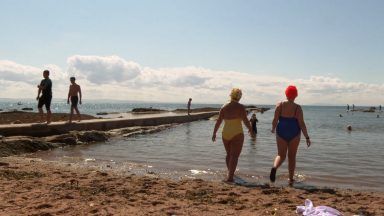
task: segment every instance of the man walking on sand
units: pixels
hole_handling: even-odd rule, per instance
[[[50,108],[52,97],[52,83],[49,77],[50,72],[47,70],[43,70],[43,75],[44,79],[41,81],[40,85],[37,86],[38,90],[38,94],[36,99],[38,102],[38,108],[40,115],[40,122],[44,122],[43,114],[43,108],[42,110],[43,105],[45,105],[47,112],[47,116],[46,120],[47,124],[51,124],[51,112]],[[40,93],[42,93],[41,97],[40,98]]]
[[[69,90],[68,94],[67,103],[69,104],[71,99],[71,108],[69,120],[69,124],[70,122],[71,124],[74,111],[75,110],[78,116],[78,120],[80,123],[81,119],[81,116],[77,106],[79,102],[81,105],[82,103],[82,96],[81,89],[79,85],[75,83],[75,77],[71,77],[70,79],[71,85],[69,86]],[[79,99],[80,97],[80,101]]]
[[[192,98],[189,98],[187,106],[187,110],[189,116],[190,115],[190,111]]]

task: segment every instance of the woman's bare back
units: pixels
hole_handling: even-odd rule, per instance
[[[223,115],[223,119],[229,119],[244,118],[244,114],[246,117],[246,112],[244,107],[242,104],[235,102],[229,102],[222,107],[221,111]]]

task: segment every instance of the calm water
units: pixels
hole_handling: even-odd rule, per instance
[[[100,102],[100,100],[90,100],[92,101],[83,100],[83,104],[79,106],[80,112],[86,114],[95,115],[99,112],[106,112],[111,113],[120,112],[122,113],[130,111],[134,108],[149,108],[149,107],[166,110],[182,109],[186,109],[187,100],[185,104],[173,103],[165,103],[135,102],[113,101],[106,101]],[[4,111],[20,110],[25,107],[32,108],[34,112],[37,112],[37,100],[25,99],[18,100],[14,99],[0,99],[0,109]],[[61,113],[69,113],[70,107],[64,99],[55,99],[52,101],[51,108],[52,112]],[[193,103],[193,108],[209,107],[221,107],[221,105],[215,104],[197,104]]]
[[[365,190],[383,191],[384,175],[384,134],[384,113],[347,113],[343,107],[303,107],[308,129],[313,143],[311,147],[307,148],[302,139],[297,158],[297,167],[296,178],[302,185],[335,187]],[[155,134],[143,135],[127,138],[117,138],[105,143],[62,148],[33,155],[48,160],[59,160],[84,165],[98,166],[104,169],[114,169],[123,172],[132,172],[141,174],[150,173],[176,179],[185,178],[199,178],[211,180],[223,180],[225,175],[224,150],[221,141],[221,132],[218,133],[218,141],[214,143],[210,140],[215,121],[208,120],[183,124]],[[242,153],[239,161],[237,174],[248,182],[263,183],[268,182],[269,171],[276,152],[275,136],[270,131],[273,110],[258,115],[258,135],[256,141],[246,137]],[[278,171],[277,185],[286,185],[288,176],[287,162]],[[345,126],[352,125],[353,131],[348,133]],[[345,116],[340,119],[339,114]],[[377,114],[382,116],[376,119]]]

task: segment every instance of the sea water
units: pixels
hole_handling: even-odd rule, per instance
[[[325,186],[363,190],[384,191],[384,130],[384,113],[347,112],[344,107],[322,106],[303,106],[305,121],[313,144],[308,149],[302,137],[297,156],[297,165],[295,178],[299,184],[313,186]],[[142,135],[126,138],[120,137],[112,139],[108,142],[66,147],[46,152],[42,152],[32,155],[47,160],[58,160],[83,165],[98,166],[103,169],[113,169],[121,172],[158,175],[175,179],[196,178],[218,181],[225,178],[226,170],[224,159],[225,151],[221,141],[221,130],[219,130],[216,143],[211,140],[215,120],[203,120],[179,125],[158,133]],[[253,182],[262,184],[269,181],[269,172],[277,151],[275,135],[270,132],[274,109],[261,114],[257,112],[258,124],[258,134],[256,140],[252,140],[249,136],[245,136],[244,146],[239,161],[236,174],[247,182]],[[81,109],[84,113],[93,114],[100,111],[113,112],[125,112],[135,107],[149,107],[167,109],[185,108],[185,104],[141,103],[96,103],[83,105]],[[286,185],[288,176],[287,160],[277,172],[277,184]],[[65,111],[68,107],[62,102],[56,102],[57,111]],[[202,104],[197,106],[221,107],[215,104],[206,105]],[[347,125],[352,125],[352,132],[346,129]]]

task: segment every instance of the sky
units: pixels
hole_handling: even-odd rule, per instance
[[[70,76],[76,76],[83,90],[84,99],[107,99],[176,102],[184,102],[190,97],[201,103],[224,103],[232,87],[243,89],[243,103],[273,104],[284,99],[284,89],[290,84],[296,85],[299,90],[298,102],[304,104],[325,104],[335,105],[352,104],[371,105],[384,104],[384,8],[384,1],[329,0],[314,1],[300,0],[238,0],[166,0],[152,1],[50,0],[0,0],[0,98],[35,98],[37,93],[36,85],[41,81],[43,69],[50,69],[53,82],[54,98],[66,98]]]

